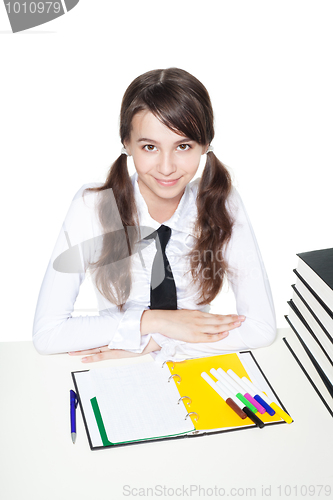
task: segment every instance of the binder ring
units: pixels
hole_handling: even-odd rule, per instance
[[[187,403],[188,405],[192,403],[192,401],[190,397],[186,396],[183,396],[179,399],[177,404],[181,403],[179,402],[185,399],[187,399],[190,401]]]
[[[171,369],[173,370],[175,366],[174,362],[171,360],[167,360],[163,362],[162,367],[162,369],[167,362],[171,362],[173,365]]]
[[[181,379],[182,380],[180,376],[177,374],[173,374],[168,378],[168,382],[170,382],[171,379],[175,377],[179,377],[179,381],[178,379],[177,383],[180,383]]]
[[[193,415],[197,415],[197,418],[195,418],[196,422],[199,418],[199,415],[195,412],[190,412],[186,415],[185,420],[186,420],[188,416]]]

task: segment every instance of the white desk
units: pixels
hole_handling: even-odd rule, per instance
[[[141,495],[139,488],[151,488],[143,498],[176,498],[183,496],[190,498],[219,498],[228,496],[265,498],[310,498],[310,485],[316,486],[316,493],[312,498],[333,498],[333,420],[306,379],[282,340],[282,336],[293,335],[288,328],[279,331],[277,340],[271,347],[254,351],[255,356],[278,395],[294,419],[295,423],[201,437],[135,445],[97,451],[90,451],[80,411],[77,415],[77,442],[73,446],[70,435],[69,404],[69,390],[73,387],[71,371],[88,369],[78,358],[65,355],[40,356],[34,349],[32,342],[0,343],[0,385],[1,389],[0,438],[0,499],[5,500],[74,500],[91,500],[95,498],[114,500]],[[139,363],[152,360],[149,356],[95,363],[88,368],[114,364]],[[319,485],[331,486],[331,496],[326,496],[324,487],[319,494]]]

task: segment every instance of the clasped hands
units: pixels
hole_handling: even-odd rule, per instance
[[[190,343],[204,343],[215,342],[223,339],[228,336],[230,330],[240,327],[246,316],[230,315],[221,315],[203,312],[198,310],[178,309],[180,310],[147,310],[143,312],[141,319],[141,335],[158,332],[167,337],[172,338]],[[71,352],[68,353],[73,356],[84,355],[82,362],[87,363],[111,359],[116,359],[144,355],[162,349],[152,337],[142,353],[134,353],[129,351],[118,349],[109,349],[108,346],[104,346],[86,350]]]

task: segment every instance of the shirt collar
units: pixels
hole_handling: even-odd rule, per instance
[[[196,180],[186,185],[185,190],[176,210],[169,220],[162,223],[168,226],[173,230],[183,232],[194,236],[194,226],[197,216],[196,196],[198,181]],[[136,171],[131,178],[134,190],[135,200],[139,216],[140,225],[152,227],[156,230],[162,225],[150,216],[147,205],[140,191],[138,183],[138,175]]]

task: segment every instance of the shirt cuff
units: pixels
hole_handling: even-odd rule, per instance
[[[112,339],[108,346],[111,349],[118,349],[131,350],[140,352],[141,336],[141,332],[140,328],[141,324],[141,317],[146,308],[142,308],[140,309],[128,309],[124,314]]]
[[[151,335],[157,344],[160,345],[161,349],[160,351],[156,351],[151,353],[155,361],[162,363],[169,360],[178,361],[182,361],[188,358],[183,353],[179,353],[178,346],[186,344],[186,342],[170,338],[158,333],[155,333]]]

